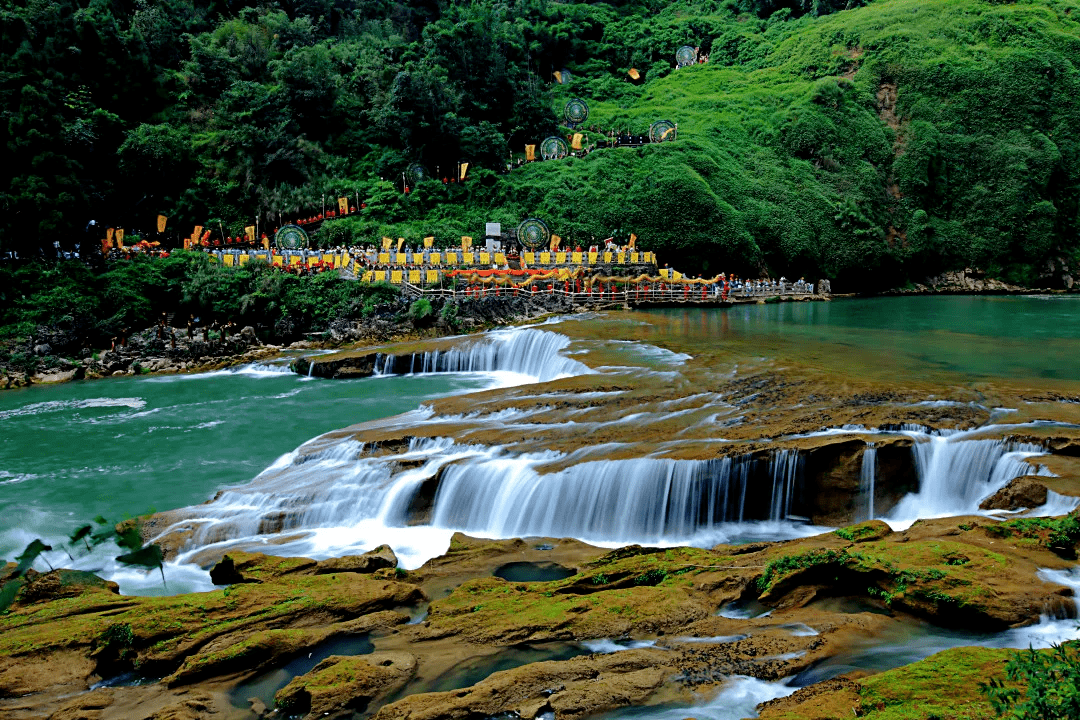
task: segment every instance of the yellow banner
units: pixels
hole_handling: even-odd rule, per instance
[[[472,243],[472,237],[468,236],[461,236],[461,245],[463,253],[467,252],[470,250]]]
[[[393,242],[391,238],[384,236],[382,239],[382,250],[389,250]]]
[[[337,199],[339,214],[344,215],[348,214],[348,198],[342,197]]]
[[[554,253],[558,250],[561,240],[560,236],[552,235],[550,242],[550,252]]]
[[[402,246],[403,246],[405,242],[405,238],[401,237],[397,240],[396,250],[399,254],[401,252]]]
[[[469,168],[469,163],[461,163],[460,168],[460,175],[459,180],[464,181],[466,177],[468,166]]]
[[[639,72],[636,68],[632,68],[628,71],[628,75],[635,80],[639,80],[641,76]]]
[[[108,228],[106,232],[106,240],[110,247],[113,245],[115,234],[114,228]]]
[[[123,242],[124,236],[124,229],[118,227],[115,232],[115,236],[118,248],[124,248]]]
[[[556,83],[561,84],[563,83],[563,80],[561,71],[552,72],[556,82]]]
[[[164,232],[166,227],[167,217],[159,214],[157,217],[157,231],[159,234]]]
[[[576,150],[582,150],[582,144],[583,134],[579,133],[575,133],[572,137],[571,149]]]
[[[248,242],[254,242],[255,238],[255,226],[245,226],[244,231],[245,237]]]
[[[423,237],[423,244],[424,248],[432,248],[434,241],[434,236]]]
[[[636,234],[631,234],[629,238],[629,246],[630,250],[634,250],[636,245],[636,241],[637,237]]]
[[[534,144],[528,144],[525,146],[526,150],[526,161],[535,161],[536,157],[535,155],[536,145]]]

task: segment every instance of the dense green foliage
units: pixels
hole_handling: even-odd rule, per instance
[[[169,216],[170,232],[188,233],[196,222],[234,235],[257,214],[264,228],[320,207],[323,199],[347,193],[368,203],[358,216],[327,225],[320,242],[367,242],[379,237],[478,234],[485,220],[514,225],[526,216],[540,216],[571,243],[634,232],[664,260],[684,269],[834,277],[847,287],[902,281],[973,264],[1009,279],[1033,282],[1054,258],[1075,261],[1080,177],[1080,30],[1077,0],[1003,3],[980,0],[725,0],[569,2],[546,0],[399,2],[392,0],[303,0],[257,4],[175,0],[16,0],[5,5],[0,63],[4,142],[0,151],[0,249],[81,241],[88,220],[150,230],[157,212]],[[643,132],[659,118],[679,122],[679,141],[635,149],[600,150],[584,158],[538,163],[501,175],[508,158],[559,129],[562,106],[575,95],[590,103],[589,127]],[[442,176],[460,160],[472,163],[469,183],[447,186],[433,178],[401,193],[402,173],[415,162]],[[710,63],[674,71],[673,52],[687,43],[710,53]],[[553,85],[552,71],[566,68],[573,79]],[[626,75],[631,66],[643,73],[639,84]]]
[[[997,715],[1012,720],[1064,720],[1080,717],[1080,654],[1075,643],[1056,646],[1050,651],[1037,651],[1030,649],[1012,654],[1006,666],[1006,677],[1012,684],[1006,684],[999,679],[992,679],[982,687]]]
[[[107,270],[96,270],[71,260],[48,266],[36,262],[13,271],[0,267],[0,327],[6,336],[28,337],[38,325],[57,327],[98,347],[125,327],[138,331],[154,323],[162,311],[177,312],[175,326],[182,327],[189,313],[206,323],[231,319],[239,324],[265,328],[274,337],[289,338],[305,332],[324,330],[333,319],[361,317],[366,307],[398,299],[399,291],[390,285],[357,283],[329,273],[303,277],[284,273],[258,261],[239,268],[229,268],[209,262],[206,255],[179,251],[164,259],[137,258],[131,262],[114,263]]]

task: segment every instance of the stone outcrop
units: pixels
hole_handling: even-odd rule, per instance
[[[1038,507],[1046,503],[1048,495],[1048,490],[1046,486],[1031,476],[1023,476],[1012,479],[1006,486],[981,502],[979,507],[984,510],[1012,510],[1028,509]]]

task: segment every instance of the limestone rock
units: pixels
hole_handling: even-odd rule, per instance
[[[346,556],[319,561],[315,574],[322,574],[348,572],[371,573],[383,568],[397,568],[398,559],[390,546],[384,544],[366,553],[356,556]]]
[[[1020,476],[1012,480],[1004,487],[983,501],[980,505],[980,509],[987,510],[1017,510],[1023,508],[1035,508],[1046,503],[1048,495],[1047,487],[1030,476]]]
[[[402,687],[416,672],[417,660],[412,654],[398,652],[387,652],[361,656],[331,656],[304,675],[295,678],[275,695],[275,705],[290,714],[306,713],[309,719],[339,713],[355,708],[363,708],[373,701],[381,700]]]

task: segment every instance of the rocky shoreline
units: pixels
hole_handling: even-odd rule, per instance
[[[409,319],[410,299],[380,305],[371,317],[335,320],[326,331],[298,340],[284,339],[277,344],[261,341],[255,328],[248,326],[228,336],[204,341],[200,330],[190,340],[183,328],[167,328],[161,337],[155,326],[131,334],[126,343],[113,349],[95,351],[70,334],[54,328],[39,327],[31,338],[9,344],[9,355],[17,353],[32,360],[32,367],[0,364],[0,388],[7,389],[113,376],[205,372],[275,358],[290,350],[332,349],[355,343],[382,343],[435,338],[464,333],[478,332],[498,326],[531,321],[556,313],[572,313],[579,309],[563,297],[539,296],[535,297],[462,299],[452,303],[432,302],[432,315],[418,320]],[[442,312],[449,305],[453,311]]]
[[[1077,612],[1071,589],[1042,579],[1040,569],[1069,569],[1076,547],[1050,547],[1049,536],[1070,519],[1031,524],[963,517],[919,522],[899,533],[877,520],[800,540],[701,549],[628,547],[609,552],[577,541],[539,538],[493,541],[455,535],[446,554],[413,571],[403,571],[387,546],[363,555],[320,561],[231,552],[205,564],[220,589],[209,593],[146,598],[119,596],[115,586],[89,574],[63,570],[30,574],[10,612],[0,617],[0,710],[8,718],[125,718],[135,706],[142,717],[184,719],[268,716],[265,700],[236,696],[253,680],[299,656],[320,654],[333,641],[367,638],[363,651],[328,655],[304,672],[281,678],[272,703],[293,718],[348,717],[363,709],[379,720],[495,717],[534,718],[551,711],[558,720],[584,718],[607,709],[707,696],[735,675],[775,682],[851,652],[864,635],[901,632],[921,619],[942,627],[999,631],[1036,622],[1048,607],[1072,617]],[[872,709],[878,682],[855,674],[827,680],[763,708],[765,718],[797,718],[814,698],[843,695],[848,715],[820,712],[813,717],[849,717],[852,705]],[[479,667],[512,666],[474,680],[441,681],[468,658]],[[558,580],[503,579],[510,566],[536,572],[565,567],[570,576]],[[505,661],[524,646],[539,648],[538,661]]]

